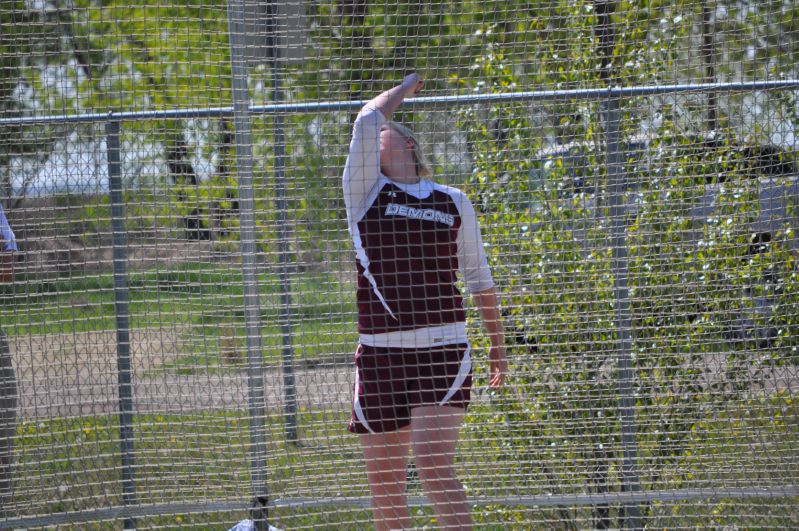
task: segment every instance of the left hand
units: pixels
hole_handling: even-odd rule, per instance
[[[504,345],[492,345],[489,350],[489,386],[494,389],[498,389],[504,384],[508,371],[508,363],[506,350]]]

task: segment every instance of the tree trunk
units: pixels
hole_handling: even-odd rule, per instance
[[[364,92],[364,83],[372,78],[371,71],[375,56],[370,32],[366,24],[366,19],[369,13],[369,4],[367,0],[340,0],[338,9],[341,16],[342,38],[341,42],[342,48],[343,70],[345,74],[344,80],[348,83],[348,99],[353,100],[362,99]],[[351,113],[351,122],[354,122],[356,113]],[[345,61],[349,58],[349,64]]]
[[[185,141],[182,137],[182,131],[167,131],[166,159],[171,183],[180,186],[184,185],[197,186],[199,181],[193,166],[189,160],[189,152]],[[191,208],[188,214],[184,216],[182,221],[185,231],[185,237],[189,240],[210,240],[212,236],[201,205],[198,204]],[[178,193],[177,197],[178,201],[185,202],[191,200],[186,194]]]

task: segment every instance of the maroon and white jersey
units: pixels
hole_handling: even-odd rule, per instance
[[[355,247],[358,276],[357,302],[360,339],[362,344],[379,347],[419,348],[466,342],[465,317],[462,297],[456,285],[458,270],[470,291],[479,292],[494,286],[487,263],[477,220],[472,204],[460,190],[425,180],[412,184],[403,184],[392,181],[380,172],[379,134],[387,119],[376,109],[368,104],[357,117],[343,178],[344,193],[349,231]]]

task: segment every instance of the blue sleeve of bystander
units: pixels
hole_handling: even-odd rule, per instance
[[[0,242],[1,250],[7,252],[16,251],[18,250],[15,236],[12,230],[1,205],[0,206]]]

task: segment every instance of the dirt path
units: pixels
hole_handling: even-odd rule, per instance
[[[20,418],[27,419],[113,414],[118,411],[117,376],[115,331],[53,334],[9,338],[19,389]],[[183,375],[163,368],[193,350],[186,347],[192,340],[191,329],[185,328],[134,330],[131,335],[131,351],[134,374],[134,409],[140,413],[165,413],[182,414],[203,411],[248,409],[248,377],[245,370],[214,367],[212,372],[199,366],[194,374]],[[316,368],[295,370],[296,397],[299,406],[314,410],[340,410],[349,408],[354,373],[350,362]],[[754,381],[762,381],[766,392],[782,389],[796,390],[799,386],[799,375],[796,366],[768,367],[763,374],[755,377],[755,362],[749,372]],[[283,409],[283,376],[279,367],[270,366],[264,372],[265,402],[268,410],[278,411]],[[721,376],[725,367],[725,357],[719,354],[704,358],[705,370],[699,384],[708,385]],[[478,392],[472,399],[481,399]]]
[[[110,414],[118,411],[115,331],[54,334],[10,338],[10,346],[17,374],[20,398],[20,417],[27,419]],[[146,329],[133,331],[131,335],[131,350],[134,373],[134,407],[137,412],[180,413],[214,410],[246,409],[248,404],[248,380],[246,370],[219,371],[216,375],[201,371],[191,375],[180,375],[159,368],[182,356],[182,347],[190,331],[185,329]],[[353,373],[349,364],[295,370],[296,397],[299,405],[314,409],[346,408],[350,399]],[[278,367],[270,367],[265,372],[264,390],[268,409],[282,408],[283,377]]]

